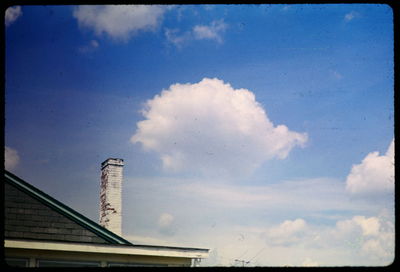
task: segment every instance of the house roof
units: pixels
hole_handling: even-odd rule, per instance
[[[5,182],[35,199],[57,213],[67,218],[90,232],[103,239],[104,242],[109,244],[132,245],[130,242],[110,231],[91,220],[52,197],[13,174],[5,170]],[[22,207],[15,205],[5,213],[15,213],[22,212],[22,216],[28,217],[26,216],[33,211],[26,210],[31,207]],[[52,236],[48,235],[45,237],[57,237],[57,231],[52,231],[54,232]],[[32,228],[28,231],[32,232]],[[79,234],[78,230],[75,234]],[[98,239],[94,241],[100,240]]]
[[[71,242],[77,242],[86,244],[86,247],[95,246],[93,250],[98,251],[101,245],[106,248],[107,245],[120,248],[123,252],[124,245],[132,249],[128,250],[138,254],[149,254],[193,257],[197,256],[202,258],[207,256],[209,249],[186,247],[146,245],[133,244],[116,234],[110,231],[52,197],[8,171],[5,170],[5,189],[6,194],[5,199],[5,239],[9,241],[10,247],[15,247],[22,246],[17,243],[23,243],[22,247],[26,246],[30,247],[40,245],[40,240],[46,240],[47,242],[44,247],[49,247],[48,242],[52,242],[57,243],[57,248],[63,248],[60,243]],[[39,229],[42,224],[41,236],[34,236],[39,231],[31,228],[36,227]],[[27,237],[23,235],[24,225],[30,224],[26,230]],[[63,229],[71,232],[62,234]],[[18,238],[25,241],[18,242]],[[39,217],[34,213],[39,213]],[[77,243],[75,247],[80,247]],[[53,212],[53,216],[49,215]]]

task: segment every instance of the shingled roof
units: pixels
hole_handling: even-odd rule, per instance
[[[5,212],[4,233],[5,239],[21,239],[87,243],[104,244],[132,245],[130,242],[103,227],[77,212],[11,173],[5,170],[4,197]]]

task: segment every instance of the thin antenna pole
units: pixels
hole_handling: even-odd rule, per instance
[[[266,247],[265,245],[253,258],[251,258],[249,262],[251,261],[263,251]]]
[[[242,264],[242,267],[246,266],[245,265],[245,264],[249,264],[251,262],[249,261],[242,260],[236,259],[235,258],[235,262],[238,262]]]

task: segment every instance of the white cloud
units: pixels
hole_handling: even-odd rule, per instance
[[[172,43],[179,48],[189,41],[194,40],[203,40],[207,39],[210,40],[214,40],[219,43],[222,43],[222,33],[227,29],[228,25],[222,20],[215,20],[210,23],[210,25],[198,25],[194,26],[192,30],[181,33],[179,29],[165,29],[165,35],[168,41]]]
[[[5,169],[10,171],[15,169],[17,166],[19,162],[19,156],[17,151],[9,147],[5,146],[5,152],[4,157],[5,155],[5,161],[4,163]]]
[[[388,253],[385,252],[385,250],[382,245],[378,239],[370,239],[363,243],[362,247],[362,251],[367,254],[380,256],[384,256]]]
[[[302,219],[290,220],[286,220],[278,226],[267,228],[263,236],[267,237],[266,241],[267,249],[265,254],[271,256],[271,252],[284,252],[285,248],[287,253],[291,256],[290,260],[293,265],[312,266],[326,265],[330,266],[335,265],[386,265],[393,261],[394,253],[394,228],[393,219],[381,214],[377,216],[368,217],[358,215],[348,219],[337,221],[335,226],[326,226],[310,225]],[[312,261],[309,256],[313,257]]]
[[[363,235],[367,236],[370,235],[375,236],[379,234],[380,225],[379,220],[378,218],[374,217],[366,218],[363,216],[357,216],[352,219],[361,227]]]
[[[165,183],[176,192],[175,198],[190,195],[192,202],[202,206],[206,205],[210,207],[214,207],[214,211],[230,209],[249,210],[253,213],[260,213],[267,214],[271,219],[278,220],[284,216],[296,217],[300,214],[307,214],[308,217],[331,222],[344,218],[346,214],[350,213],[354,214],[359,213],[372,212],[376,212],[382,209],[382,203],[360,201],[355,201],[345,193],[344,182],[340,180],[323,178],[304,180],[291,180],[273,184],[268,184],[260,186],[237,184],[226,184],[221,180],[213,178],[212,181],[199,181],[186,179],[179,181],[179,184],[171,180],[158,183],[161,187]]]
[[[121,40],[126,40],[137,34],[138,31],[153,31],[157,28],[161,21],[166,8],[158,5],[111,5],[97,6],[93,5],[91,6],[79,6],[74,9],[73,15],[78,21],[80,26],[86,27],[95,31],[96,35],[100,35],[105,34],[114,39]]]
[[[317,262],[312,260],[312,259],[308,257],[303,261],[302,266],[308,267],[312,267],[319,266],[319,263]]]
[[[344,20],[347,22],[348,22],[354,19],[355,18],[359,17],[359,13],[354,11],[352,11],[348,13],[344,16]]]
[[[189,183],[181,186],[177,190],[183,194],[189,194],[200,199],[204,199],[208,202],[228,207],[253,207],[269,201],[274,201],[276,200],[273,194],[273,190],[267,187],[238,186],[218,185],[212,184],[212,185],[201,182],[195,183]],[[215,183],[219,183],[218,182],[214,180]]]
[[[228,25],[224,23],[223,20],[215,20],[209,25],[196,25],[193,29],[193,34],[195,39],[208,39],[215,40],[221,44],[222,40],[221,33],[225,31]]]
[[[361,164],[353,165],[351,171],[346,180],[346,190],[353,194],[374,194],[384,192],[393,192],[394,188],[394,139],[393,139],[385,155],[379,156],[379,152],[374,152],[370,153],[362,160]]]
[[[171,214],[167,213],[164,213],[160,215],[158,223],[160,227],[166,227],[170,226],[172,222],[174,219],[174,218]]]
[[[344,180],[322,178],[309,180],[298,180],[254,186],[239,184],[229,184],[219,180],[204,180],[197,178],[165,177],[127,179],[125,193],[130,196],[128,205],[131,218],[126,218],[125,224],[130,226],[134,234],[166,241],[165,245],[172,245],[192,247],[209,248],[213,253],[210,259],[202,260],[202,265],[235,265],[234,259],[252,260],[247,266],[281,266],[287,264],[295,266],[307,265],[307,257],[309,265],[317,263],[321,266],[364,265],[384,265],[389,263],[394,254],[394,212],[389,209],[381,214],[377,202],[353,201],[345,191]],[[173,220],[169,225],[175,227],[173,236],[162,231],[158,222],[160,215],[174,210]],[[148,241],[157,244],[149,238]]]
[[[176,227],[174,223],[174,218],[171,214],[167,213],[162,213],[159,218],[158,222],[159,230],[160,233],[166,235],[171,235],[175,234],[176,230]]]
[[[302,231],[306,228],[306,222],[302,219],[300,218],[292,221],[290,220],[286,220],[281,224],[280,224],[278,228],[274,229],[273,228],[272,234],[279,236],[284,235],[290,235],[298,233]]]
[[[22,10],[20,6],[13,6],[15,7],[11,7],[7,8],[6,12],[5,13],[5,22],[6,26],[8,26],[10,25],[18,19],[22,14]]]
[[[337,221],[336,225],[332,225],[324,226],[306,223],[306,221],[300,218],[293,220],[286,220],[282,223],[276,226],[268,227],[262,232],[253,227],[244,227],[241,231],[248,241],[244,240],[245,244],[236,243],[236,256],[245,249],[252,249],[253,253],[249,254],[243,254],[243,259],[247,260],[253,258],[255,250],[254,247],[260,248],[260,245],[249,239],[256,239],[260,240],[261,237],[265,239],[265,248],[258,258],[253,259],[258,261],[263,265],[268,265],[317,266],[338,266],[345,265],[349,266],[372,265],[388,265],[393,260],[394,254],[394,225],[392,219],[381,215],[368,217],[358,215],[349,219]],[[229,252],[223,251],[218,246],[218,252],[223,256]],[[238,228],[233,227],[234,230]]]
[[[215,174],[226,176],[232,176],[250,173],[267,160],[274,158],[283,159],[287,157],[291,149],[296,146],[303,146],[307,140],[307,134],[290,131],[285,125],[274,126],[267,116],[266,112],[256,100],[254,94],[246,89],[234,89],[229,85],[218,79],[205,78],[197,84],[175,84],[152,99],[147,101],[146,108],[142,113],[146,119],[137,123],[136,133],[130,138],[133,143],[141,143],[145,150],[158,152],[165,170],[174,171],[192,171],[203,174]]]
[[[354,216],[353,218],[345,220],[341,220],[336,223],[336,227],[339,232],[340,235],[353,234],[356,232],[363,236],[375,236],[379,235],[379,231],[380,227],[379,218],[375,217],[371,217],[367,218],[364,216]]]
[[[179,29],[170,29],[166,28],[164,33],[168,42],[172,43],[179,48],[183,46],[183,44],[191,39],[191,34],[190,32],[186,32],[182,34],[179,34]]]
[[[266,231],[267,244],[274,245],[287,246],[292,244],[297,243],[304,238],[305,233],[307,229],[307,225],[304,219],[299,218],[293,221],[289,220],[286,220],[278,226],[273,227]]]
[[[384,216],[375,217],[355,216],[353,218],[345,220],[337,221],[335,230],[332,233],[332,238],[336,240],[339,244],[340,242],[350,248],[364,258],[367,263],[369,262],[376,265],[386,265],[393,261],[394,253],[394,225],[391,220]]]

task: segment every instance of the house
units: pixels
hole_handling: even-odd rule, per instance
[[[39,267],[71,267],[76,266],[80,267],[99,266],[103,267],[118,266],[194,266],[199,260],[208,256],[208,249],[133,244],[110,230],[96,223],[13,174],[5,170],[4,195],[4,254],[6,263],[10,266]]]

